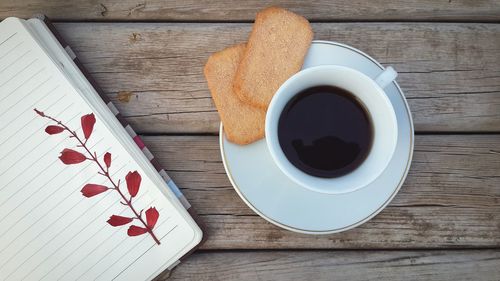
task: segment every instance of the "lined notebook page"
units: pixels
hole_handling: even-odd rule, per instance
[[[65,133],[50,136],[43,132],[49,121],[35,114],[33,107],[61,120],[81,135],[80,117],[92,111],[45,53],[36,43],[18,19],[8,19],[0,24],[0,255],[0,280],[139,280],[151,278],[162,269],[196,244],[195,230],[179,211],[158,189],[120,143],[98,119],[88,144],[101,160],[105,151],[112,154],[111,174],[114,179],[122,179],[121,190],[126,190],[124,179],[127,172],[137,170],[142,176],[141,188],[133,204],[139,210],[155,206],[161,214],[154,230],[162,245],[157,246],[149,234],[135,237],[126,236],[128,226],[112,227],[106,222],[111,215],[133,216],[129,208],[118,203],[121,198],[117,192],[111,191],[89,198],[83,197],[79,190],[87,183],[109,185],[107,179],[98,173],[98,166],[89,160],[77,165],[65,165],[57,158],[64,148],[78,149],[74,140]]]

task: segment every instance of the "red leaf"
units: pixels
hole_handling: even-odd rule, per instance
[[[141,235],[147,232],[147,229],[142,227],[134,226],[136,225],[131,225],[128,230],[127,233],[129,236],[136,236]]]
[[[35,108],[34,111],[39,115],[43,117],[45,117],[45,114],[41,111],[40,111]]]
[[[128,190],[131,197],[135,197],[137,194],[138,193],[141,181],[141,177],[139,173],[136,171],[132,172],[129,172],[126,176],[126,181]]]
[[[77,164],[82,162],[86,160],[87,158],[81,153],[71,149],[67,149],[67,148],[62,151],[60,156],[59,157],[59,158],[63,163],[68,165],[71,164]]]
[[[89,114],[88,114],[81,117],[81,124],[85,139],[88,139],[90,136],[93,130],[94,125],[96,121],[95,117],[93,113]]]
[[[112,215],[107,222],[111,225],[116,227],[117,226],[118,226],[124,225],[129,223],[134,219],[127,217],[119,216],[115,215]]]
[[[46,127],[45,132],[50,135],[56,134],[60,133],[64,131],[64,128],[59,126],[51,125]]]
[[[107,152],[103,157],[106,167],[109,168],[111,164],[111,153]]]
[[[96,184],[86,184],[82,189],[81,191],[82,195],[88,198],[99,194],[108,190],[109,188],[105,186]]]
[[[155,207],[151,207],[144,213],[146,214],[147,224],[151,229],[154,228],[159,216],[159,214]]]

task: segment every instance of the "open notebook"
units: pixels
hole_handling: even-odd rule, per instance
[[[106,104],[82,71],[71,50],[63,47],[42,19],[26,20],[7,18],[0,25],[0,280],[149,280],[178,263],[179,259],[198,245],[202,238],[202,232],[188,211],[189,205],[165,172],[156,166],[151,154],[129,127],[124,127],[116,117],[118,113],[111,103]],[[72,130],[79,138],[70,137]],[[63,122],[60,125],[48,116]]]

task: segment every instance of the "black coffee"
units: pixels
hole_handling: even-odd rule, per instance
[[[332,178],[342,176],[356,169],[366,158],[371,148],[373,135],[372,122],[363,104],[349,92],[341,88],[330,86],[316,86],[305,90],[301,92],[288,102],[281,114],[278,125],[278,138],[281,147],[289,161],[299,169],[310,175],[325,178]]]

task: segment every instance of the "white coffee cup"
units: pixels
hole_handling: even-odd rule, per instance
[[[396,116],[391,103],[383,89],[394,81],[397,75],[392,67],[388,67],[374,80],[359,71],[343,66],[325,65],[305,69],[289,78],[276,92],[269,106],[266,117],[265,132],[267,146],[274,161],[283,173],[301,186],[317,192],[332,194],[340,194],[354,191],[367,185],[376,179],[384,170],[390,162],[396,147],[398,133]],[[352,93],[365,107],[371,118],[373,129],[373,137],[372,146],[366,158],[356,169],[345,175],[333,178],[325,178],[317,177],[307,174],[290,163],[280,146],[278,138],[278,123],[282,112],[290,99],[303,90],[316,86],[329,85],[339,87]]]

